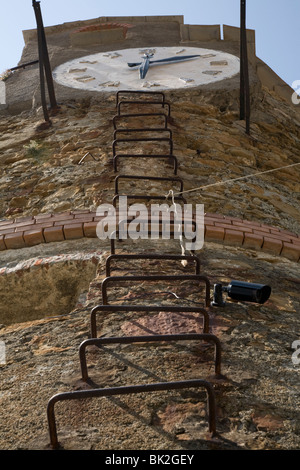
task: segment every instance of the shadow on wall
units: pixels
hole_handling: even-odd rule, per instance
[[[51,258],[53,260],[36,260],[32,265],[18,266],[12,269],[8,270],[0,276],[0,323],[6,325],[22,322],[31,321],[43,318],[67,314],[84,302],[85,294],[88,292],[91,281],[95,278],[98,261],[94,256],[88,259],[71,259],[59,260],[60,256]]]

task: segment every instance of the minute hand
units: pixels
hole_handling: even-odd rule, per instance
[[[179,61],[189,60],[193,58],[200,57],[200,55],[189,55],[191,56],[186,56],[174,57],[157,60],[151,60],[150,59],[149,64],[160,63],[181,62]],[[142,62],[137,62],[133,63],[128,63],[127,65],[130,67],[134,67],[138,66],[142,64]]]

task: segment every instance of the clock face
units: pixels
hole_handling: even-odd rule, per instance
[[[238,57],[225,52],[193,47],[159,47],[155,48],[136,48],[97,53],[69,61],[57,67],[53,72],[54,79],[59,84],[77,89],[102,92],[113,92],[121,89],[134,90],[167,90],[194,87],[212,83],[232,77],[240,72],[240,63]],[[140,78],[140,64],[145,63],[145,55],[149,55],[150,63],[145,78]],[[136,66],[129,67],[128,63],[136,63]],[[158,62],[166,59],[172,60],[164,62]],[[192,58],[186,56],[197,56]]]

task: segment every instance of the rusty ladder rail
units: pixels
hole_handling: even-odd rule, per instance
[[[167,133],[169,134],[169,138],[172,139],[173,135],[173,133],[171,129],[167,128],[151,128],[147,127],[149,128],[121,128],[115,130],[113,134],[113,139],[116,140],[118,135],[118,134],[127,133],[146,133],[150,132],[155,133]]]
[[[145,176],[127,175],[118,175],[115,179],[115,194],[112,201],[115,208],[116,206],[116,200],[121,196],[125,196],[131,199],[164,200],[166,199],[166,196],[162,196],[146,194],[119,194],[119,179],[126,179],[131,181],[135,180],[169,182],[173,182],[180,183],[180,189],[181,190],[177,191],[180,195],[174,196],[174,200],[180,201],[185,204],[186,200],[181,193],[183,190],[183,180],[177,176],[171,177],[163,177]]]
[[[174,260],[182,262],[182,261],[191,262],[195,262],[195,274],[198,275],[200,274],[200,261],[198,257],[194,255],[177,255],[155,254],[111,254],[106,260],[106,277],[111,277],[111,265],[112,261],[117,260]]]
[[[209,431],[213,437],[216,433],[216,411],[215,394],[212,386],[208,381],[197,379],[199,380],[192,380],[173,382],[167,382],[148,384],[128,386],[108,388],[84,390],[79,390],[57,394],[51,397],[47,406],[47,415],[51,449],[58,449],[59,445],[55,415],[55,404],[62,401],[78,399],[82,399],[98,397],[105,397],[119,395],[123,395],[139,393],[147,393],[157,391],[175,390],[189,388],[205,388],[207,393],[208,409]]]
[[[145,91],[133,90],[119,90],[116,94],[116,105],[117,107],[120,102],[120,95],[133,95],[138,96],[136,95],[147,96],[154,96],[156,95],[161,98],[161,102],[164,103],[165,101],[165,93],[160,91],[149,91],[143,90]],[[137,102],[140,100],[135,100],[133,101]]]
[[[187,333],[185,334],[176,334],[148,335],[136,336],[114,337],[92,338],[86,340],[82,342],[79,348],[79,356],[82,378],[83,382],[87,382],[90,378],[88,374],[88,370],[86,356],[86,348],[89,346],[97,346],[99,349],[102,345],[119,344],[146,343],[180,341],[202,341],[215,343],[215,356],[214,360],[215,364],[215,376],[221,376],[221,344],[219,339],[214,334],[207,334]]]
[[[173,162],[173,171],[175,175],[177,175],[178,167],[178,161],[176,156],[172,155],[162,155],[164,154],[158,155],[138,154],[118,154],[113,157],[113,166],[115,173],[117,170],[117,160],[120,158],[146,158],[163,159],[167,159]]]
[[[139,224],[143,226],[143,230],[141,232],[142,236],[147,235],[147,239],[150,232],[152,236],[153,235],[160,235],[164,233],[164,227],[165,223],[173,225],[172,232],[170,229],[170,234],[174,235],[181,236],[179,234],[183,235],[183,226],[185,230],[190,224],[195,229],[190,232],[194,236],[192,240],[195,240],[197,235],[198,226],[196,221],[192,219],[185,219],[183,213],[183,224],[176,221],[176,217],[171,217],[173,213],[170,213],[170,217],[166,220],[158,213],[159,217],[157,218],[156,223],[158,227],[154,226],[155,230],[152,230],[152,221],[149,222],[149,218],[145,219],[139,219]],[[114,254],[115,252],[114,240],[119,238],[120,231],[121,233],[121,239],[127,239],[127,236],[122,238],[122,229],[124,232],[124,224],[130,223],[134,221],[134,217],[130,218],[125,213],[123,218],[121,210],[119,213],[119,228],[115,230],[110,234],[111,244],[111,254]],[[156,213],[151,214],[156,216]],[[176,231],[176,226],[178,227]],[[147,225],[147,229],[145,228]]]
[[[159,181],[164,182],[162,181],[169,182],[176,182],[180,183],[180,190],[177,192],[182,192],[183,190],[183,182],[182,178],[176,176],[172,177],[161,177],[149,176],[129,175],[119,174],[115,179],[115,195],[119,194],[119,180],[124,179],[135,180],[133,179],[140,180]]]
[[[149,313],[153,312],[180,313],[178,314],[184,313],[186,314],[191,313],[195,313],[203,318],[203,333],[208,334],[210,325],[209,326],[210,319],[208,311],[205,308],[192,306],[194,307],[171,305],[123,305],[107,305],[101,304],[96,306],[91,310],[90,317],[91,338],[97,338],[97,315],[112,312],[122,312],[131,313],[144,312]]]
[[[112,203],[114,207],[116,207],[118,198],[126,196],[129,199],[134,199],[145,200],[145,199],[149,201],[152,200],[158,200],[163,201],[167,198],[164,196],[144,194],[117,194],[119,195],[114,195],[113,198]],[[187,203],[186,202],[186,199],[182,196],[174,196],[174,201],[179,201],[183,204]]]
[[[171,138],[161,137],[155,137],[157,138],[151,137],[147,137],[149,138],[143,137],[145,138],[129,138],[117,139],[113,141],[112,146],[113,153],[113,157],[116,156],[116,149],[117,145],[121,143],[125,143],[144,142],[167,142],[169,145],[169,155],[173,155],[173,142]]]
[[[148,100],[144,101],[136,100],[138,101],[122,101],[118,103],[117,108],[117,114],[120,115],[121,115],[121,106],[124,105],[131,106],[133,105],[138,106],[143,105],[141,106],[148,105],[158,105],[162,107],[163,108],[167,107],[167,116],[170,117],[171,113],[170,104],[167,102],[152,101]]]
[[[110,240],[111,250],[111,255],[115,255],[115,241],[112,237]],[[194,250],[189,250],[190,254],[193,255],[194,255]],[[174,235],[174,232],[172,232],[171,235]],[[125,240],[121,238],[120,241],[121,241]],[[117,231],[115,232],[113,233],[115,233],[119,232]],[[175,241],[175,238],[174,239]]]
[[[168,118],[166,114],[164,113],[139,113],[135,114],[131,113],[133,114],[129,114],[115,115],[113,118],[113,126],[116,131],[117,129],[117,125],[120,120],[128,120],[132,118],[141,117],[145,118],[152,117],[159,117],[163,118],[164,123],[164,127],[161,129],[168,129],[167,124],[168,126]],[[120,128],[118,129],[127,129],[124,127]]]
[[[108,305],[108,299],[107,290],[108,284],[114,283],[115,284],[121,282],[130,283],[138,281],[142,282],[145,281],[164,281],[168,282],[177,280],[178,281],[190,280],[188,281],[197,280],[200,284],[200,281],[204,282],[206,287],[205,296],[205,307],[210,307],[210,281],[206,276],[190,274],[191,275],[159,275],[145,276],[141,275],[137,276],[113,276],[107,277],[102,281],[101,286],[102,301],[104,305]]]
[[[168,305],[108,305],[107,289],[109,284],[149,281],[196,280],[205,284],[205,307],[210,307],[210,282],[208,278],[200,275],[200,260],[195,256],[152,254],[125,254],[115,255],[114,235],[119,234],[120,230],[111,233],[111,253],[106,262],[106,271],[107,277],[101,282],[101,291],[103,304],[95,306],[91,311],[90,318],[91,338],[80,344],[79,355],[83,382],[89,382],[85,351],[87,346],[94,345],[101,347],[102,345],[118,343],[125,344],[140,342],[147,342],[191,340],[202,340],[215,342],[215,375],[221,375],[221,345],[219,339],[214,335],[209,334],[209,314],[206,308]],[[178,163],[177,159],[173,154],[172,133],[167,126],[171,111],[170,104],[165,101],[164,93],[157,93],[162,97],[162,101],[146,100],[120,100],[120,94],[149,96],[153,97],[157,92],[135,92],[121,90],[117,93],[116,100],[117,115],[113,119],[113,124],[115,131],[113,145],[113,169],[117,171],[117,158],[167,158],[173,162],[175,175],[177,175]],[[179,335],[127,336],[118,338],[112,337],[97,338],[97,327],[96,318],[98,314],[112,313],[113,312],[126,313],[144,312],[149,313],[156,312],[197,313],[196,320],[203,316],[203,334],[188,333]],[[47,414],[50,440],[50,444],[53,449],[58,449],[60,445],[58,439],[54,407],[57,402],[69,400],[120,395],[158,391],[177,390],[194,387],[205,388],[207,395],[209,431],[213,437],[216,433],[216,401],[215,394],[212,384],[205,380],[195,379],[182,381],[154,383],[107,388],[98,388],[60,393],[51,397],[47,406]],[[189,260],[196,262],[196,274],[182,275],[122,276],[110,276],[112,260],[129,260],[140,259],[152,259]],[[168,131],[170,138],[155,138],[156,141],[169,140],[171,155],[139,155],[115,154],[116,145],[120,142],[139,142],[146,139],[119,139],[115,138],[121,133],[143,132],[157,132]],[[164,117],[164,128],[157,127],[140,129],[123,127],[116,129],[121,120],[129,120],[134,117]],[[122,114],[120,109],[124,106],[157,105],[167,109],[167,114],[163,112],[128,113]],[[159,179],[154,177],[141,177],[129,175],[121,175],[115,180],[116,196],[118,196],[118,182],[120,178]],[[188,222],[195,225],[194,220]]]

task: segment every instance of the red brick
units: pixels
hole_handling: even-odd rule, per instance
[[[277,239],[268,237],[264,237],[264,242],[262,247],[263,251],[266,251],[276,255],[280,255],[283,245],[282,241]]]
[[[287,230],[281,229],[280,232],[281,233],[288,236],[298,238],[297,236],[298,235],[292,232]]]
[[[300,238],[296,237],[291,237],[291,242],[294,244],[300,245]]]
[[[17,222],[14,223],[14,227],[17,228],[22,227],[31,226],[35,224],[35,220],[33,218],[29,220],[28,219],[26,220],[21,221]]]
[[[259,227],[255,225],[253,225],[252,227],[254,234],[257,231],[264,233],[262,234],[267,234],[271,233],[270,228],[270,227],[263,226],[259,226]],[[252,225],[250,224],[249,224],[250,226]]]
[[[34,218],[37,222],[41,222],[45,220],[46,219],[50,219],[54,216],[50,213],[45,213],[47,214],[39,214],[35,216],[34,217]]]
[[[1,220],[0,223],[0,227],[7,225],[12,225],[14,222],[15,221],[11,219],[7,219],[5,220]]]
[[[251,221],[243,219],[242,224],[244,225],[248,225],[249,227],[249,225],[253,227],[260,227],[261,225],[260,223],[255,221]],[[233,220],[233,224],[235,224],[240,225],[240,223]]]
[[[84,236],[87,237],[92,238],[96,238],[97,236],[96,232],[96,228],[98,223],[96,222],[87,222],[83,224],[83,226]]]
[[[79,210],[75,210],[71,211],[71,214],[77,216],[75,215],[85,214],[89,214],[90,212],[90,210],[88,209],[77,209]]]
[[[221,227],[228,230],[233,230],[242,231],[242,228],[238,226],[235,226],[228,224],[220,222],[221,223],[217,222],[215,224],[216,227]]]
[[[210,217],[206,217],[205,215],[204,220],[204,221],[206,225],[210,225],[212,226],[216,224],[214,223],[221,220],[219,219],[214,219]]]
[[[45,242],[43,235],[43,231],[40,227],[40,229],[34,229],[29,231],[25,231],[23,235],[26,246],[34,246]]]
[[[15,226],[12,222],[12,224],[8,224],[4,226],[3,227],[3,231],[1,226],[1,232],[2,234],[4,230],[8,230],[12,231],[10,232],[15,231]]]
[[[14,227],[9,228],[5,229],[0,228],[0,234],[4,234],[3,235],[5,234],[14,233],[15,231]]]
[[[14,233],[5,235],[4,238],[4,242],[8,250],[9,249],[16,249],[25,247],[25,243],[23,237],[23,233],[21,232],[17,233]]]
[[[92,222],[93,220],[93,215],[89,214],[79,214],[74,216],[76,217],[72,220],[74,220],[78,222]]]
[[[67,225],[74,224],[72,223],[77,224],[81,222],[75,219],[76,218],[69,219],[65,218],[60,220],[54,221],[54,226],[58,226],[62,225],[62,226]]]
[[[243,222],[243,219],[236,217],[225,216],[225,218],[224,218],[226,222],[232,221],[230,222],[232,223],[234,222],[241,223]]]
[[[4,242],[4,236],[2,236],[4,235],[0,236],[0,251],[6,250],[6,246]]]
[[[52,226],[54,227],[45,228],[43,232],[44,238],[47,243],[54,242],[63,241],[65,240],[64,236],[63,227],[61,226]]]
[[[212,226],[207,225],[205,228],[205,240],[210,241],[223,241],[224,237],[224,228]]]
[[[19,217],[14,219],[14,223],[16,224],[21,223],[30,224],[32,220],[32,223],[34,223],[34,220],[32,216],[25,216],[23,217]]]
[[[93,219],[94,222],[98,222],[101,221],[107,217],[108,216],[95,216]],[[124,217],[120,216],[120,220],[127,220],[127,217]],[[118,223],[118,216],[116,216],[116,223]],[[130,220],[134,219],[129,217],[128,219]]]
[[[251,233],[245,233],[243,245],[244,248],[257,249],[261,249],[261,248],[263,244],[263,238],[262,236]]]
[[[284,232],[278,229],[271,228],[270,230],[270,234],[286,237],[290,238],[290,234],[286,231]]]
[[[205,216],[215,219],[221,220],[219,219],[224,219],[224,216],[220,214],[212,213],[205,213]]]
[[[57,213],[52,214],[52,219],[53,217],[54,221],[65,220],[71,220],[75,217],[69,212],[66,212],[62,213]]]
[[[15,231],[18,232],[23,231],[23,232],[27,231],[43,229],[44,228],[53,226],[53,223],[51,222],[43,222],[45,223],[41,223],[32,225],[28,225],[17,227],[16,227]]]
[[[50,217],[45,217],[43,218],[36,218],[35,221],[36,219],[36,224],[43,224],[43,225],[47,224],[51,224],[53,227],[54,223],[54,218]]]
[[[81,238],[84,236],[83,231],[83,224],[81,223],[77,224],[73,224],[65,225],[63,228],[65,239],[76,239]]]
[[[269,238],[271,238],[275,240],[285,241],[290,242],[291,240],[291,238],[284,235],[280,234],[280,232],[273,233],[269,233],[263,232],[260,230],[253,230],[253,232],[254,234]]]
[[[300,245],[296,245],[292,243],[283,242],[283,247],[281,253],[281,255],[291,260],[295,261],[299,261],[300,259]]]
[[[271,228],[275,229],[274,228],[268,225],[264,224],[261,224],[260,227],[260,229],[264,230],[264,229],[268,231],[272,230],[271,229]]]
[[[228,244],[237,245],[242,245],[243,243],[244,237],[244,233],[241,231],[233,230],[229,229],[225,229],[225,233],[224,242]]]
[[[249,233],[253,233],[253,228],[249,225],[244,224],[239,222],[233,222],[231,229],[241,231]]]

